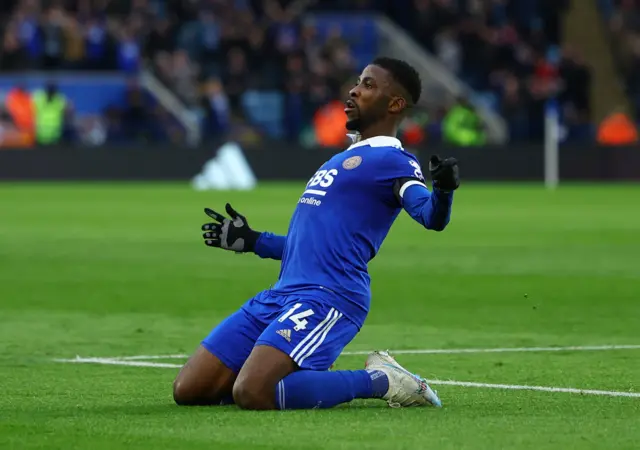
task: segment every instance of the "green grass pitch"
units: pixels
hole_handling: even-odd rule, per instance
[[[330,410],[253,413],[234,408],[179,408],[172,403],[171,384],[178,368],[62,363],[54,359],[190,353],[211,328],[253,294],[276,281],[279,263],[207,248],[201,242],[200,225],[207,220],[202,207],[222,208],[228,199],[256,229],[284,233],[303,184],[265,184],[253,192],[196,192],[180,184],[18,184],[0,184],[0,449],[357,449],[636,449],[640,444],[640,398],[632,397],[438,385],[445,408],[392,410],[380,401],[359,401]],[[452,221],[445,233],[426,232],[403,213],[371,266],[373,298],[369,320],[347,351],[571,346],[640,345],[640,185],[570,185],[552,193],[531,185],[476,185],[466,183],[457,194]],[[640,393],[640,348],[591,351],[413,354],[397,355],[400,363],[430,379]],[[342,355],[335,368],[361,368],[365,358],[360,355]],[[180,359],[155,359],[149,363],[180,364]]]

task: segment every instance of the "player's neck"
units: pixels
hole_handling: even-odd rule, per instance
[[[397,133],[397,125],[390,125],[383,123],[379,123],[381,124],[376,124],[369,127],[365,130],[360,131],[361,140],[365,140],[374,137],[379,136],[383,136],[396,137]]]

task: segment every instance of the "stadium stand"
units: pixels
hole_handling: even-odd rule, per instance
[[[612,41],[611,48],[615,55],[626,87],[626,92],[631,102],[636,117],[640,111],[640,2],[635,0],[598,0],[598,6],[609,28]]]
[[[590,137],[589,118],[589,69],[573,49],[562,47],[562,17],[568,6],[568,0],[308,0],[105,0],[101,1],[75,0],[44,4],[35,0],[2,1],[2,72],[27,70],[84,72],[100,70],[121,73],[118,94],[102,91],[96,98],[70,94],[78,113],[103,113],[109,139],[122,140],[138,135],[131,123],[139,123],[144,139],[163,139],[164,130],[169,129],[173,140],[184,139],[184,129],[142,88],[135,105],[129,105],[130,78],[145,66],[199,118],[205,140],[225,133],[302,140],[313,134],[314,117],[333,100],[342,98],[354,76],[378,51],[378,31],[369,13],[383,14],[392,19],[506,119],[511,140],[542,140],[544,108],[548,98],[559,97],[571,138],[582,139]],[[441,124],[450,109],[460,103],[454,99],[418,116],[411,124],[432,142],[444,139]],[[313,22],[303,20],[308,14],[331,11]],[[126,113],[137,121],[123,120]]]

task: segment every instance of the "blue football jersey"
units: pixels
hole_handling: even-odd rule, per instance
[[[401,178],[424,180],[420,165],[415,157],[404,150],[398,138],[378,136],[354,144],[346,150],[334,156],[319,168],[306,185],[291,219],[284,248],[279,279],[272,289],[275,293],[287,295],[294,293],[330,303],[361,328],[369,310],[371,296],[368,263],[374,258],[402,207],[394,191],[394,181]]]

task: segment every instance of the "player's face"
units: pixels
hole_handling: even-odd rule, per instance
[[[387,73],[383,68],[373,65],[369,65],[364,69],[353,88],[349,91],[349,97],[345,102],[345,112],[347,116],[346,129],[354,131],[360,131],[377,122],[383,119],[387,116],[389,104],[391,98],[388,93],[389,87],[389,79]]]

